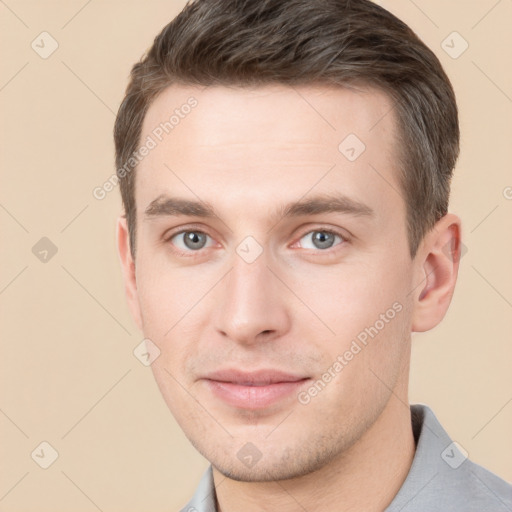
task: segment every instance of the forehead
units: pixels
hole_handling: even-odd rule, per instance
[[[278,198],[290,200],[314,187],[319,193],[341,187],[356,200],[372,192],[375,200],[383,203],[383,197],[395,202],[398,189],[396,163],[396,123],[391,101],[386,94],[378,90],[360,87],[356,89],[322,86],[306,86],[294,87],[276,85],[248,88],[218,86],[205,88],[173,85],[164,90],[154,101],[146,114],[140,139],[142,144],[151,139],[153,147],[139,164],[136,175],[136,202],[140,212],[160,194],[201,198],[213,203],[238,198],[237,209],[258,200],[261,204],[263,191],[268,202]]]
[[[208,138],[197,141],[205,144],[246,142],[271,141],[277,135],[279,141],[297,142],[303,136],[306,142],[324,141],[330,131],[334,142],[346,128],[354,129],[369,142],[389,129],[394,123],[391,99],[382,91],[364,86],[338,87],[322,85],[295,86],[269,85],[254,87],[217,86],[201,87],[173,85],[163,90],[150,106],[144,120],[142,133],[147,134],[173,117],[173,139],[180,145],[180,132],[184,131],[183,126],[177,131],[178,125],[186,125],[200,138],[204,135]],[[197,100],[197,106],[191,109],[185,107],[190,98]],[[229,131],[225,129],[237,126],[238,131]],[[180,109],[192,113],[184,116]]]

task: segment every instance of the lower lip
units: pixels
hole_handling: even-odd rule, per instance
[[[223,382],[206,379],[205,381],[214,394],[228,404],[235,407],[254,410],[266,408],[283,400],[298,392],[298,390],[310,379],[303,379],[299,381],[289,382],[282,382],[261,386],[249,386],[237,384],[229,382]]]

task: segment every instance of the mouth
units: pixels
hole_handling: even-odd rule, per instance
[[[295,396],[301,387],[311,380],[309,377],[270,369],[251,372],[244,372],[237,370],[223,370],[206,375],[203,379],[212,394],[226,404],[236,408],[252,410],[263,409],[287,400],[293,395]]]

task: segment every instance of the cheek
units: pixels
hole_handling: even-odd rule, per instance
[[[166,371],[171,372],[178,380],[183,381],[180,377],[185,371],[186,360],[198,351],[198,342],[203,325],[204,319],[210,317],[203,312],[208,300],[207,292],[212,288],[211,280],[203,275],[195,279],[192,271],[180,271],[163,266],[149,265],[145,267],[141,265],[138,284],[138,294],[143,326],[144,337],[151,339],[160,348],[160,356],[151,366],[161,367],[160,373],[155,375],[156,380],[163,379],[167,386],[173,386],[173,380]]]
[[[406,299],[408,290],[407,271],[382,259],[373,265],[355,265],[336,269],[319,269],[314,273],[306,274],[297,293],[322,321],[317,323],[323,334],[317,337],[317,349],[323,353],[325,370],[338,375],[333,381],[331,400],[354,403],[365,397],[377,402],[387,393],[385,384],[394,387],[407,350],[410,333],[410,316]],[[336,369],[332,366],[337,362]]]
[[[404,271],[393,266],[387,266],[385,259],[370,263],[343,264],[336,266],[321,266],[295,269],[293,274],[288,277],[290,283],[294,283],[293,287],[295,294],[311,309],[307,316],[307,321],[318,321],[319,328],[333,339],[345,340],[349,341],[367,328],[371,327],[380,319],[380,315],[388,313],[386,319],[396,317],[393,304],[397,310],[403,305],[407,279]]]
[[[317,376],[322,381],[330,380],[317,402],[318,406],[331,411],[336,411],[337,418],[350,417],[363,419],[379,413],[387,402],[404,374],[404,368],[409,348],[409,342],[407,338],[407,327],[409,320],[407,308],[395,302],[394,307],[383,309],[384,320],[378,315],[374,318],[364,312],[350,325],[339,322],[336,336],[328,347],[323,346],[325,357],[324,374]],[[337,374],[332,380],[330,374]]]
[[[188,423],[194,423],[192,401],[186,386],[180,385],[183,380],[180,374],[171,366],[166,358],[165,354],[163,354],[152,363],[151,368],[155,381],[166,404],[176,420],[186,433]]]
[[[191,282],[189,274],[150,262],[146,264],[141,262],[139,271],[137,275],[137,285],[138,297],[145,328],[153,332],[156,330],[157,336],[161,336],[178,323],[197,302],[204,293],[201,289],[201,282]]]

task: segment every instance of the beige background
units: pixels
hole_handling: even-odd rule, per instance
[[[0,218],[2,229],[0,291],[2,338],[0,414],[0,511],[48,512],[58,510],[120,512],[179,510],[190,498],[207,462],[192,448],[168,411],[149,370],[132,353],[143,338],[128,314],[114,240],[115,221],[121,206],[117,187],[100,202],[91,193],[114,173],[112,133],[114,118],[125,88],[130,67],[150,45],[155,35],[184,6],[184,1],[32,1],[8,0],[0,2],[2,57],[0,76],[2,186],[0,192]],[[466,449],[472,459],[511,481],[512,388],[511,384],[512,276],[512,123],[511,36],[512,0],[381,0],[381,4],[407,22],[438,55],[452,81],[458,97],[462,135],[462,151],[453,184],[451,211],[461,215],[466,253],[462,259],[459,278],[452,305],[443,323],[428,334],[414,334],[410,400],[429,404],[452,437]],[[42,469],[30,455],[45,440],[60,454],[48,469]],[[455,60],[440,45],[455,30],[470,44],[467,50]],[[30,45],[45,30],[58,42],[59,48],[45,60]],[[48,237],[59,251],[44,264],[31,249],[43,237]],[[462,40],[447,41],[459,51]]]

